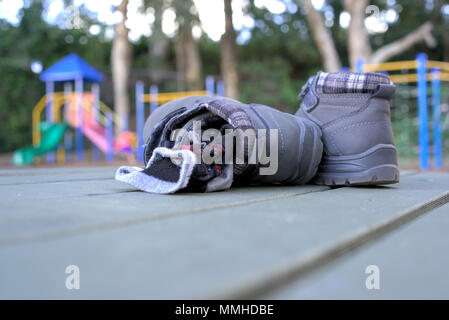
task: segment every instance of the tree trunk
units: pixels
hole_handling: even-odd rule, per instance
[[[311,32],[318,49],[322,59],[325,71],[330,72],[338,72],[341,68],[341,63],[332,37],[329,31],[324,24],[323,18],[321,14],[315,10],[310,0],[303,0],[304,4],[307,11],[307,15],[306,15]]]
[[[198,45],[192,34],[192,29],[190,25],[185,34],[184,42],[185,60],[185,77],[187,90],[199,90],[203,89],[202,72],[202,66],[199,51]]]
[[[150,77],[152,81],[157,83],[160,82],[161,78],[158,71],[165,69],[165,63],[168,47],[168,40],[162,30],[162,17],[164,9],[163,0],[154,0],[149,3],[153,6],[155,13],[155,18],[151,37],[148,39],[150,40],[149,47],[149,61]]]
[[[114,110],[123,121],[118,127],[116,131],[120,132],[127,128],[126,127],[129,115],[129,94],[128,90],[131,60],[131,46],[128,39],[128,30],[125,25],[127,14],[127,8],[128,0],[123,0],[119,7],[119,10],[122,14],[122,21],[115,26],[115,35],[113,40],[111,58],[114,95]]]
[[[446,31],[443,35],[443,61],[449,61],[449,36],[447,32]],[[448,118],[449,120],[449,117]]]
[[[354,68],[357,60],[362,58],[364,62],[367,62],[371,54],[371,48],[367,31],[364,24],[365,15],[366,15],[365,11],[368,4],[368,0],[345,0],[344,4],[345,6],[345,10],[350,13],[351,17],[350,25],[349,25],[347,42],[348,44],[348,50],[350,65]]]
[[[185,67],[186,63],[185,60],[184,47],[184,43],[183,34],[180,32],[178,32],[177,37],[175,44],[176,64],[176,68],[177,72],[176,76],[177,82],[177,87],[178,91],[185,91]]]
[[[179,25],[177,39],[175,48],[176,50],[176,60],[178,76],[178,90],[199,90],[203,88],[202,79],[202,66],[197,41],[193,38],[192,31],[192,22],[198,18],[192,15],[192,10],[191,9],[194,5],[192,1],[188,0],[183,0],[175,3],[177,19]]]
[[[225,96],[238,100],[239,94],[238,86],[239,80],[237,68],[238,63],[236,39],[236,33],[233,26],[232,17],[232,9],[231,4],[232,0],[224,0],[225,12],[225,32],[222,36],[220,41],[221,59],[221,71],[225,87]]]
[[[176,61],[178,76],[178,90],[200,90],[203,88],[202,83],[202,67],[197,42],[194,40],[190,26],[180,26],[178,33],[176,44]]]

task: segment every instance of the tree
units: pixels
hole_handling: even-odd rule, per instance
[[[409,34],[382,47],[373,52],[370,45],[369,36],[364,24],[365,17],[368,3],[368,0],[344,0],[345,10],[350,14],[351,19],[348,31],[347,41],[348,53],[351,66],[354,67],[357,60],[360,59],[367,63],[380,63],[386,61],[392,57],[402,53],[421,41],[425,41],[429,47],[435,46],[436,42],[431,33],[433,26],[432,22],[426,22]],[[322,57],[324,67],[326,71],[335,71],[339,69],[339,59],[332,48],[335,48],[334,41],[326,29],[321,14],[314,9],[310,0],[303,0],[307,11],[307,16],[310,28],[319,51]]]
[[[368,0],[345,0],[345,9],[351,14],[351,20],[348,32],[348,42],[349,54],[351,66],[355,65],[357,59],[362,59],[368,63],[380,63],[386,61],[392,57],[401,53],[407,50],[417,43],[423,41],[430,47],[434,47],[436,42],[431,33],[433,26],[432,22],[426,22],[403,38],[392,42],[371,53],[371,48],[367,32],[364,25],[364,19],[365,17],[368,4]]]
[[[165,9],[165,0],[150,0],[146,3],[145,7],[149,7],[150,4],[154,10],[154,15],[155,19],[153,24],[152,33],[151,37],[149,37],[149,48],[148,46],[150,77],[153,82],[157,82],[161,81],[159,73],[160,70],[164,69],[165,65],[168,48],[169,43],[167,38],[162,29],[162,21],[163,13]]]
[[[176,39],[175,52],[176,50],[176,61],[178,76],[178,90],[198,90],[203,87],[202,74],[202,65],[197,42],[193,37],[192,28],[199,20],[195,7],[192,1],[193,0],[175,1],[176,19],[178,23],[178,29]]]
[[[117,131],[120,132],[124,130],[128,120],[130,107],[129,100],[129,94],[128,90],[131,61],[131,45],[128,39],[128,30],[125,25],[127,14],[127,10],[128,0],[123,0],[119,6],[118,9],[122,16],[121,22],[118,23],[115,28],[115,33],[112,46],[111,56],[112,72],[114,95],[114,109],[122,121],[121,125],[118,126]]]
[[[367,31],[364,25],[365,11],[368,4],[368,0],[351,1],[353,0],[344,0],[345,10],[351,15],[351,19],[348,31],[347,39],[349,55],[349,58],[351,66],[354,66],[358,58],[359,59],[363,59],[365,62],[371,54],[371,46],[369,40]]]
[[[238,85],[239,81],[237,67],[238,61],[237,56],[236,37],[236,33],[233,26],[232,17],[232,8],[231,4],[232,0],[224,0],[225,20],[225,32],[222,36],[220,41],[221,63],[221,71],[225,87],[225,95],[231,98],[238,99],[239,95]]]
[[[335,72],[341,69],[341,63],[336,49],[335,44],[329,31],[324,24],[321,14],[314,9],[311,0],[304,0],[304,4],[307,11],[307,15],[306,15],[310,30],[311,30],[313,38],[320,53],[323,63],[325,70],[329,72]]]

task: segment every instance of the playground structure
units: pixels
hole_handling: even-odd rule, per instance
[[[58,123],[63,122],[75,129],[77,150],[81,150],[81,152],[77,152],[77,160],[83,162],[84,136],[88,138],[94,146],[94,157],[98,159],[98,150],[104,152],[108,161],[113,160],[113,152],[119,151],[118,146],[113,146],[113,123],[120,123],[121,120],[116,117],[114,118],[112,111],[103,103],[98,98],[99,96],[98,87],[93,85],[93,92],[81,92],[80,94],[71,92],[70,83],[65,83],[65,92],[53,92],[48,100],[46,95],[42,98],[33,110],[32,120],[33,124],[33,146],[39,146],[41,142],[47,140],[41,138],[40,127],[43,122],[40,122],[42,110],[46,110],[47,118],[47,123]],[[70,132],[66,132],[64,139],[64,148],[61,147],[57,148],[57,153],[56,160],[59,162],[70,161],[70,155],[72,147],[72,137]],[[54,156],[50,152],[47,159],[50,163],[54,162]],[[78,115],[79,110],[78,105],[83,109]],[[48,114],[50,109],[52,117],[50,118]]]
[[[449,82],[449,62],[432,61],[427,59],[426,53],[421,53],[416,56],[416,60],[389,62],[377,64],[364,64],[363,60],[358,60],[356,64],[356,72],[380,72],[387,73],[394,83],[416,83],[417,92],[418,114],[418,135],[420,168],[427,171],[430,167],[430,149],[428,97],[428,82],[431,82],[432,124],[432,137],[434,164],[435,169],[442,168],[444,155],[443,150],[443,138],[441,122],[441,97],[442,93],[441,88],[441,81]],[[408,70],[414,70],[414,73],[403,73]],[[391,71],[395,72],[400,71],[400,74],[390,74]]]
[[[136,133],[129,131],[128,119],[120,119],[110,108],[100,101],[100,89],[99,84],[104,78],[102,74],[75,54],[70,54],[43,72],[39,78],[46,83],[46,93],[33,109],[32,120],[33,145],[18,150],[14,153],[13,162],[17,165],[26,165],[41,161],[41,156],[46,154],[47,163],[61,162],[72,162],[72,153],[75,148],[77,162],[84,162],[84,139],[87,138],[92,144],[93,161],[99,161],[103,152],[107,162],[112,162],[116,153],[135,153],[138,161],[143,162],[143,128],[146,117],[160,105],[172,100],[194,95],[224,95],[224,86],[222,81],[215,82],[214,76],[205,77],[205,91],[193,91],[160,93],[157,85],[151,85],[147,94],[143,81],[137,81],[135,87]],[[429,81],[431,85],[431,93],[432,115],[431,119],[434,166],[437,170],[443,166],[443,138],[441,120],[442,82],[449,82],[449,62],[443,62],[427,60],[426,54],[421,53],[416,56],[416,60],[388,62],[379,64],[366,64],[360,59],[356,65],[356,72],[380,72],[387,73],[395,84],[411,84],[416,85],[418,117],[418,137],[420,168],[424,170],[430,169],[430,145],[428,105]],[[56,83],[63,84],[64,92],[55,91]],[[67,123],[66,127],[54,126],[60,123]],[[46,124],[41,123],[43,117],[44,113]],[[115,131],[116,127],[121,128],[121,132]],[[150,105],[146,115],[146,104]],[[72,91],[73,84],[76,89]]]
[[[141,80],[136,83],[136,133],[128,131],[129,127],[128,119],[122,119],[100,100],[100,90],[99,83],[104,79],[103,75],[75,54],[70,54],[46,70],[41,74],[40,79],[46,83],[46,93],[35,106],[32,113],[32,127],[33,145],[17,150],[13,157],[13,163],[17,165],[28,165],[41,162],[40,157],[45,154],[48,163],[60,163],[72,161],[72,152],[75,148],[77,162],[84,162],[84,139],[87,138],[92,144],[93,161],[99,161],[103,152],[107,162],[112,162],[116,153],[136,153],[137,161],[143,161],[143,129],[145,118],[145,104],[149,102],[149,112],[154,111],[159,105],[175,99],[195,95],[215,95],[215,90],[219,96],[224,94],[223,82],[218,81],[216,85],[213,76],[207,76],[205,81],[206,91],[194,91],[163,93],[159,93],[157,85],[151,85],[149,94],[145,94],[144,84]],[[64,83],[64,92],[58,92],[54,90],[56,83]],[[75,139],[73,139],[72,132],[69,128],[74,128]],[[45,122],[41,122],[42,114],[45,114]],[[121,132],[116,131],[116,127],[121,128]],[[76,90],[72,91],[73,82]],[[90,84],[90,92],[86,87]],[[56,128],[64,128],[62,132]],[[58,124],[66,124],[63,127]]]

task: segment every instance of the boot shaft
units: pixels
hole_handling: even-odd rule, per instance
[[[348,72],[326,73],[320,73],[308,80],[300,95],[303,100],[296,116],[311,120],[321,128],[324,148],[323,156],[316,176],[314,180],[317,184],[334,185],[366,185],[395,183],[399,181],[399,174],[397,157],[390,117],[391,100],[396,88],[387,76],[375,73],[352,73]]]
[[[371,80],[361,79],[352,81],[347,77],[339,82],[333,80],[334,87],[329,88],[330,85],[322,84],[326,80],[319,80],[330,74],[320,73],[307,84],[302,93],[303,101],[296,115],[311,120],[320,126],[323,135],[324,149],[325,155],[340,156],[362,153],[380,144],[394,145],[394,140],[390,117],[391,100],[396,88],[391,82],[388,77],[380,74],[365,73],[365,78],[374,75]]]

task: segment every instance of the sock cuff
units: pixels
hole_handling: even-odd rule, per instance
[[[192,152],[188,150],[172,150],[163,147],[159,147],[154,149],[151,157],[145,168],[143,169],[137,167],[125,166],[118,168],[115,175],[115,179],[132,185],[140,190],[152,193],[165,194],[174,193],[186,187],[190,180],[196,161],[196,155]]]

